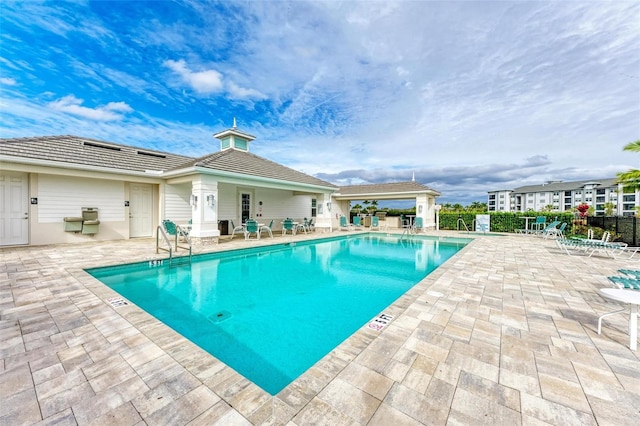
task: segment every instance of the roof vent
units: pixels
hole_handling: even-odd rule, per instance
[[[142,155],[144,155],[159,158],[166,158],[166,156],[161,154],[149,152],[141,151],[137,151],[137,154]]]
[[[121,151],[121,148],[119,147],[109,145],[105,145],[86,141],[84,141],[83,144],[85,146],[95,147],[105,149],[116,151]]]

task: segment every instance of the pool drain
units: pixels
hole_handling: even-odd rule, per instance
[[[219,323],[231,317],[231,313],[223,310],[213,314],[208,317],[209,320],[214,323]]]

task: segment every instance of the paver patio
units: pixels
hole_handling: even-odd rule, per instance
[[[0,424],[99,424],[122,425],[148,424],[241,425],[248,424],[407,425],[474,424],[511,425],[640,425],[640,364],[637,353],[629,350],[628,313],[606,318],[601,336],[597,334],[597,317],[617,306],[599,296],[597,289],[610,286],[606,277],[620,268],[640,269],[640,262],[562,254],[551,240],[513,235],[477,238],[384,311],[396,317],[381,333],[363,327],[274,398],[134,305],[112,306],[107,300],[117,295],[81,269],[155,258],[155,239],[0,249]],[[203,249],[209,251],[304,239],[305,235],[245,242],[242,238]],[[433,235],[466,235],[442,231]],[[306,238],[326,237],[317,233]]]

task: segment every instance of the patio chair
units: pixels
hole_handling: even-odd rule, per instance
[[[272,239],[273,238],[272,229],[274,221],[273,218],[268,225],[264,225],[260,227],[260,235],[261,233],[266,231],[269,235]]]
[[[380,230],[379,217],[377,216],[373,216],[371,219],[369,230],[375,230],[373,229]]]
[[[358,216],[354,216],[353,219],[353,223],[352,225],[354,229],[363,229],[363,226],[361,222],[361,218]]]
[[[310,232],[315,231],[315,226],[313,222],[313,218],[308,219],[308,221],[305,217],[305,225],[308,231]]]
[[[232,235],[231,239],[233,239],[236,232],[240,233],[241,231],[244,235],[244,226],[235,226],[233,220],[230,220],[231,226],[233,230],[232,231]]]
[[[339,227],[341,231],[342,230],[349,231],[353,229],[353,227],[352,225],[348,223],[346,216],[340,216],[340,223]]]
[[[537,216],[535,221],[532,225],[538,232],[544,229],[546,225],[546,217],[544,216]]]
[[[290,231],[292,236],[296,234],[296,228],[293,223],[293,219],[287,218],[282,222],[283,226],[282,231],[282,236],[286,235],[288,231]]]
[[[296,233],[300,230],[302,230],[306,235],[307,231],[307,220],[305,217],[302,222],[293,222],[293,223],[295,227],[295,233]]]
[[[245,240],[248,240],[250,238],[251,234],[255,234],[257,239],[260,239],[260,229],[257,222],[254,220],[249,219],[245,223],[244,232]]]
[[[415,218],[413,225],[413,229],[415,233],[421,232],[424,230],[423,219],[423,218],[418,216],[418,217]]]

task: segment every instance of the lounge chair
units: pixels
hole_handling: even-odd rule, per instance
[[[353,229],[352,225],[348,223],[346,216],[340,216],[340,227],[339,225],[340,230],[342,230],[349,231]]]
[[[548,225],[541,230],[540,231],[536,231],[537,234],[546,238],[547,234],[553,229],[557,228],[560,223],[560,221],[553,221]]]
[[[361,222],[361,218],[358,216],[354,216],[352,225],[354,229],[363,229],[363,226]]]
[[[231,226],[233,230],[232,231],[232,236],[231,238],[232,240],[236,232],[240,233],[240,232],[244,234],[244,226],[235,226],[233,220],[230,220]]]
[[[377,216],[373,216],[371,219],[371,221],[369,229],[370,231],[375,229],[376,230],[380,230],[379,217]]]
[[[296,228],[293,223],[293,219],[287,218],[283,221],[282,236],[286,235],[289,230],[291,233],[291,235],[295,235],[296,231]]]
[[[167,235],[175,237],[175,242],[176,252],[178,249],[178,242],[179,238],[188,241],[189,234],[189,230],[181,227],[170,220],[163,220],[162,222],[164,230],[166,231]]]
[[[548,238],[552,237],[552,236],[556,238],[564,238],[564,231],[568,223],[562,222],[559,227],[556,227],[548,229],[546,233],[543,235],[545,239]]]
[[[593,256],[593,254],[598,253],[614,258],[618,258],[625,253],[631,253],[629,257],[630,259],[638,250],[638,248],[629,248],[627,244],[623,242],[609,242],[608,240],[610,236],[607,231],[601,240],[577,238],[562,239],[556,239],[556,242],[560,249],[571,255],[571,250],[584,253],[589,257]]]
[[[640,270],[620,269],[619,268],[618,272],[636,279],[640,280]]]
[[[251,234],[255,234],[257,239],[260,239],[260,228],[257,222],[254,220],[248,219],[245,224],[244,231],[245,240],[248,240],[250,238]]]
[[[272,229],[274,221],[273,218],[268,225],[263,225],[261,226],[259,231],[260,233],[261,234],[266,231],[269,235],[272,239],[273,238]]]

